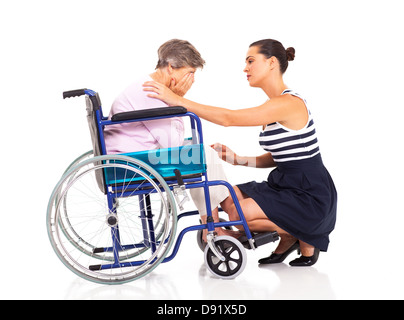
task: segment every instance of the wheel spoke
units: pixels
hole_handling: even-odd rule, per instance
[[[226,261],[222,261],[218,258],[215,255],[208,245],[205,249],[205,260],[207,267],[213,274],[218,276],[222,278],[227,278],[229,279],[234,278],[240,274],[244,270],[246,263],[246,256],[244,248],[239,241],[231,237],[227,236],[220,236],[215,239],[215,244],[218,250],[223,256]]]

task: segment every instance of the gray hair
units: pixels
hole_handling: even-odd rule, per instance
[[[202,68],[205,63],[200,54],[192,44],[185,40],[172,39],[161,45],[158,51],[158,62],[156,68],[157,69],[165,67],[169,64],[174,68],[190,67],[197,68]]]

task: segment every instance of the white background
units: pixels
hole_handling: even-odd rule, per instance
[[[403,299],[402,245],[403,213],[402,125],[403,43],[402,1],[387,0],[291,1],[254,0],[154,1],[75,1],[1,1],[0,8],[0,48],[1,164],[1,226],[0,299],[284,299]],[[101,286],[81,280],[63,266],[54,253],[47,238],[45,220],[47,203],[53,188],[66,167],[76,157],[91,148],[82,98],[62,100],[62,91],[87,87],[99,92],[106,112],[114,99],[132,80],[154,70],[157,59],[157,48],[172,37],[189,40],[201,53],[207,64],[203,70],[197,72],[195,85],[186,96],[199,102],[236,109],[258,105],[267,99],[261,91],[249,87],[243,72],[245,55],[251,42],[271,37],[296,48],[296,58],[285,75],[285,83],[306,98],[315,119],[324,162],[332,175],[339,193],[338,219],[328,252],[320,255],[319,261],[313,268],[293,269],[286,264],[259,268],[256,260],[272,252],[275,243],[248,253],[248,265],[243,274],[233,281],[218,280],[209,275],[203,265],[203,258],[192,235],[186,236],[177,257],[171,262],[160,266],[147,277],[122,286]],[[224,128],[204,122],[204,134],[206,143],[223,142],[242,155],[262,154],[257,142],[258,128]],[[231,183],[265,179],[268,171],[233,167],[226,167]]]

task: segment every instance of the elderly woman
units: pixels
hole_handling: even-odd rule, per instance
[[[205,63],[200,54],[191,43],[184,40],[173,39],[161,45],[158,51],[158,63],[154,72],[139,79],[126,88],[114,101],[110,111],[110,118],[117,113],[137,110],[168,107],[164,102],[148,97],[142,86],[145,81],[154,81],[169,88],[182,97],[191,87],[194,81],[194,75],[198,68],[202,68]],[[112,125],[106,127],[104,134],[106,143],[107,153],[111,154],[132,152],[162,148],[169,148],[184,145],[184,125],[181,117]],[[210,146],[205,146],[205,154],[207,166],[207,175],[210,180],[227,180],[219,159],[216,152]],[[214,220],[218,223],[218,205],[229,196],[229,192],[225,186],[214,186],[210,192],[211,204]],[[190,189],[191,196],[201,216],[202,223],[206,223],[207,216],[204,193],[202,189]],[[204,238],[206,242],[207,230],[204,230]],[[222,234],[223,230],[217,229],[217,233]]]
[[[216,148],[225,160],[236,165],[240,164],[247,165],[253,163],[256,167],[265,168],[277,167],[270,172],[266,182],[259,183],[254,181],[236,186],[235,190],[251,231],[277,231],[282,238],[275,252],[258,262],[265,264],[280,263],[292,252],[301,250],[302,255],[289,263],[293,266],[311,266],[317,262],[320,251],[328,251],[329,235],[334,228],[336,219],[337,194],[331,177],[323,165],[313,120],[305,100],[298,94],[286,86],[283,80],[283,75],[288,66],[288,61],[294,60],[295,52],[293,48],[285,49],[280,42],[270,38],[252,43],[247,51],[245,72],[250,86],[263,89],[269,100],[257,107],[235,110],[204,105],[188,100],[175,94],[164,85],[154,82],[144,83],[145,91],[153,92],[149,96],[162,100],[171,105],[183,106],[205,119],[223,126],[263,126],[263,130],[260,134],[258,140],[266,153],[257,157],[240,157],[225,146],[216,144]],[[233,220],[239,218],[230,197],[221,205]]]

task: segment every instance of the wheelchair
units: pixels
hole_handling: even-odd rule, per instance
[[[138,279],[148,274],[160,264],[171,261],[177,255],[183,237],[187,232],[196,231],[199,246],[204,252],[204,260],[207,268],[215,276],[225,279],[233,279],[243,271],[246,265],[246,249],[254,249],[261,245],[278,240],[278,234],[274,232],[251,234],[232,186],[227,181],[208,181],[203,144],[202,126],[199,118],[182,107],[161,108],[120,113],[109,119],[103,115],[99,93],[86,89],[65,91],[62,98],[85,96],[87,115],[93,149],[74,160],[64,173],[51,194],[47,209],[47,230],[50,242],[58,258],[72,271],[86,280],[104,284],[120,284]],[[188,143],[180,147],[111,155],[107,155],[103,131],[106,126],[127,122],[150,121],[172,117],[189,117],[193,134]],[[203,188],[205,196],[207,213],[207,223],[187,227],[177,234],[178,219],[199,214],[198,210],[177,214],[177,206],[181,208],[187,196],[186,189]],[[214,222],[211,211],[209,192],[209,187],[223,185],[227,187],[239,213],[240,220]],[[245,236],[243,240],[227,236],[218,236],[214,233],[215,228],[229,228],[240,225],[244,228]],[[202,231],[208,229],[207,245],[202,242]]]

